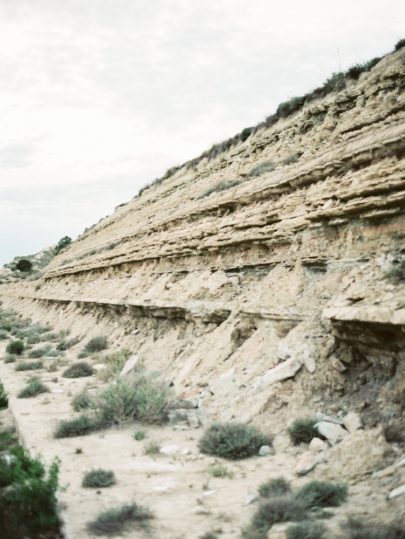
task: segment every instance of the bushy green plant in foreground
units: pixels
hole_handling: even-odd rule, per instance
[[[2,383],[0,381],[0,410],[3,409],[7,408],[8,404],[8,399],[7,394]]]
[[[79,436],[86,435],[101,429],[103,426],[98,418],[82,414],[76,418],[69,420],[62,420],[59,424],[54,434],[55,438],[59,438],[74,437]]]
[[[42,393],[49,391],[49,388],[44,384],[43,384],[41,380],[37,378],[32,378],[28,383],[25,388],[22,389],[18,394],[18,398],[30,398]]]
[[[10,458],[0,457],[0,529],[3,537],[9,539],[20,539],[24,537],[40,537],[44,534],[52,534],[56,537],[59,527],[59,520],[57,510],[56,492],[58,487],[58,474],[59,470],[58,463],[54,462],[46,473],[45,468],[39,460],[31,458],[21,446],[9,449]]]
[[[286,535],[287,539],[326,539],[326,530],[325,526],[319,523],[311,521],[306,521],[295,524],[288,527]]]
[[[344,538],[347,539],[405,539],[405,528],[402,522],[396,521],[386,524],[367,524],[358,518],[351,517],[347,521],[342,527],[343,527],[345,533]]]
[[[291,492],[291,487],[288,481],[283,478],[278,478],[266,482],[261,484],[258,489],[259,495],[266,498],[270,497],[283,495],[287,494]]]
[[[72,406],[74,410],[78,412],[83,410],[90,409],[94,407],[94,403],[93,400],[86,389],[75,395],[75,396],[72,400]]]
[[[84,349],[85,352],[90,353],[102,351],[108,347],[108,342],[106,337],[102,336],[98,336],[89,340],[85,346]]]
[[[144,528],[148,527],[148,522],[153,516],[149,510],[134,503],[127,505],[123,505],[100,513],[96,519],[88,524],[87,528],[90,533],[100,536],[103,535],[116,535],[123,532],[131,526],[135,526],[140,528]]]
[[[213,455],[229,459],[240,459],[249,457],[257,454],[262,445],[272,445],[271,437],[262,433],[253,426],[249,426],[239,423],[231,423],[223,424],[215,423],[208,428],[199,442],[199,448],[202,453]]]
[[[63,376],[68,378],[72,378],[87,377],[93,375],[95,371],[94,371],[93,367],[86,362],[77,362],[69,367],[63,372]]]
[[[302,501],[308,508],[316,508],[333,507],[341,505],[347,498],[347,487],[343,484],[336,484],[323,481],[311,481],[302,487],[296,496],[297,499]]]
[[[23,362],[25,361],[22,362],[17,364],[15,368],[16,371],[37,370],[43,368],[43,364],[41,361]]]

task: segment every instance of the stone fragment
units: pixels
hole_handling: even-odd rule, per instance
[[[335,417],[330,416],[321,412],[317,412],[314,417],[319,422],[327,422],[336,424],[341,425],[343,425],[343,420]]]
[[[362,428],[362,422],[360,416],[355,412],[349,412],[343,419],[343,423],[346,428],[349,432],[353,432]]]
[[[273,448],[267,445],[264,445],[260,447],[258,454],[260,456],[268,456],[274,454],[274,452]]]
[[[327,449],[328,445],[325,441],[319,438],[313,438],[310,443],[309,446],[309,450],[314,453],[318,453]]]
[[[122,370],[121,371],[120,376],[125,376],[135,369],[139,360],[139,356],[135,354],[136,355],[131,356],[126,362]]]
[[[401,496],[405,494],[405,484],[402,485],[396,488],[391,491],[390,492],[387,497],[388,499],[392,499]]]
[[[318,456],[310,452],[305,452],[300,458],[295,469],[295,473],[299,476],[302,476],[307,474],[315,468],[320,462],[324,460]]]
[[[258,499],[258,495],[256,494],[249,494],[245,499],[245,505],[249,505],[253,503]]]
[[[349,433],[345,429],[338,424],[332,423],[326,421],[322,421],[315,424],[315,427],[321,435],[327,439],[331,445],[334,445],[344,438]]]
[[[169,456],[175,455],[176,454],[180,452],[180,449],[178,445],[173,444],[169,444],[161,447],[159,451],[163,454]]]
[[[254,390],[271,385],[286,379],[293,377],[299,370],[303,364],[303,360],[295,358],[290,358],[271,369],[257,380],[254,384]]]

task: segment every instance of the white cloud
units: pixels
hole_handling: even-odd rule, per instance
[[[209,146],[262,119],[273,111],[279,102],[313,88],[333,71],[387,52],[402,35],[402,22],[405,17],[405,4],[397,0],[362,0],[334,3],[317,0],[273,2],[265,0],[31,0],[0,0],[0,225],[5,232],[0,245],[0,263],[25,249],[34,250],[66,234],[74,235],[122,202],[133,196],[140,187],[172,166],[195,156]]]

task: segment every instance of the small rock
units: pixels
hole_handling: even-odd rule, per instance
[[[395,467],[399,468],[400,467],[405,466],[405,457],[402,457],[400,460],[395,463]]]
[[[125,376],[130,372],[135,369],[139,360],[139,356],[135,354],[136,355],[131,356],[126,362],[120,374],[120,376]]]
[[[327,449],[328,445],[325,441],[319,438],[313,438],[310,443],[309,446],[309,450],[314,453],[318,453]]]
[[[360,417],[357,413],[353,412],[349,412],[343,419],[343,423],[346,428],[349,432],[353,432],[362,428],[362,422]]]
[[[315,427],[321,435],[327,439],[331,445],[334,445],[344,438],[349,433],[345,429],[338,424],[333,423],[325,421],[322,421],[315,424]]]
[[[171,444],[163,446],[162,446],[159,451],[163,454],[169,456],[171,456],[177,454],[180,450],[179,446],[174,444],[170,445]]]
[[[249,505],[253,503],[258,499],[258,495],[256,494],[249,494],[245,499],[245,505]]]
[[[274,454],[274,450],[270,446],[266,445],[264,445],[260,447],[258,454],[260,456],[268,456]]]
[[[392,490],[388,495],[388,499],[392,499],[405,494],[405,484],[402,485]]]
[[[201,496],[204,497],[212,496],[216,491],[214,490],[211,490],[203,492]]]
[[[309,452],[307,452],[300,458],[296,467],[295,472],[299,477],[305,475],[311,471],[320,463],[322,459]]]
[[[321,412],[317,412],[314,417],[319,422],[326,422],[340,425],[344,424],[342,420],[338,418],[330,416]]]

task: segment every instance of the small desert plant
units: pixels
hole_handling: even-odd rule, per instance
[[[289,482],[282,478],[278,478],[266,482],[261,484],[258,489],[258,493],[263,497],[266,498],[283,495],[287,494],[291,492],[291,488]]]
[[[93,400],[86,389],[75,395],[75,396],[72,400],[72,406],[75,411],[81,411],[86,409],[90,409],[94,407],[94,403]]]
[[[106,366],[106,368],[98,372],[98,378],[104,381],[108,381],[117,376],[122,370],[126,362],[131,355],[131,352],[127,349],[123,349],[106,355],[101,359]]]
[[[306,519],[307,509],[301,502],[291,495],[285,495],[272,498],[262,503],[253,516],[249,527],[244,530],[242,536],[247,539],[266,539],[268,530],[275,524],[280,522],[299,521]]]
[[[326,528],[321,524],[316,522],[310,521],[304,521],[299,523],[292,525],[288,527],[286,535],[287,539],[326,539]]]
[[[59,342],[57,346],[57,350],[61,351],[65,351],[71,348],[76,345],[79,341],[81,339],[77,338],[73,338],[69,339],[65,339]]]
[[[0,341],[6,340],[9,336],[8,331],[3,329],[0,329]]]
[[[386,524],[367,524],[358,518],[350,517],[343,525],[345,532],[344,539],[405,539],[405,528],[402,522],[396,521]]]
[[[17,396],[19,398],[30,398],[42,393],[49,391],[49,388],[44,384],[43,384],[41,380],[37,378],[32,378],[28,383],[25,388],[20,391]]]
[[[311,509],[329,507],[335,507],[340,505],[347,499],[347,487],[343,484],[335,484],[323,481],[311,481],[302,487],[298,492],[296,496],[296,499],[301,501],[307,508]]]
[[[51,347],[49,346],[43,346],[45,347],[35,349],[30,351],[28,355],[29,358],[36,359],[41,358],[47,354],[51,349]]]
[[[3,409],[7,408],[8,404],[8,398],[6,392],[2,383],[0,381],[0,410]]]
[[[13,354],[7,354],[4,360],[5,363],[14,363],[16,360],[17,356]]]
[[[155,456],[159,454],[160,454],[160,445],[157,441],[153,440],[151,440],[145,445],[144,450],[144,454],[150,456]]]
[[[87,528],[89,532],[95,535],[113,535],[120,534],[132,525],[144,528],[148,526],[148,521],[153,518],[152,514],[149,510],[134,503],[129,505],[124,505],[106,511],[99,514],[96,519],[88,524]]]
[[[299,154],[291,154],[287,156],[282,162],[283,165],[287,165],[292,164],[298,161],[299,157]]]
[[[14,428],[10,428],[8,429],[3,430],[5,431],[0,431],[0,452],[4,451],[9,449],[17,444],[18,440],[15,429]]]
[[[271,445],[272,441],[270,437],[263,434],[253,426],[249,426],[239,423],[233,423],[223,424],[215,423],[208,428],[199,442],[199,448],[202,453],[213,455],[229,459],[241,459],[256,455],[262,445]]]
[[[201,199],[207,197],[212,194],[218,192],[224,191],[229,189],[240,184],[242,182],[239,180],[222,180],[202,193],[202,194],[197,197],[197,199]]]
[[[100,469],[96,469],[89,472],[88,471],[85,475],[82,482],[82,487],[89,488],[105,488],[115,484],[115,477],[114,472],[106,470]]]
[[[265,161],[257,165],[250,171],[248,175],[253,177],[257,177],[267,172],[271,172],[275,169],[275,165],[271,162],[269,161]]]
[[[117,424],[132,420],[147,424],[160,423],[164,422],[167,417],[170,396],[170,392],[168,386],[150,376],[142,374],[138,374],[126,380],[120,379],[111,384],[99,397],[98,402],[99,413],[105,423],[113,424]]]
[[[88,341],[84,348],[84,351],[88,353],[92,353],[101,351],[107,348],[108,346],[108,342],[106,337],[102,336],[97,336]]]
[[[98,418],[82,414],[76,418],[69,420],[62,420],[59,424],[54,434],[55,438],[59,438],[74,437],[79,436],[86,435],[101,429],[103,426]]]
[[[140,441],[144,440],[146,436],[146,432],[143,430],[138,430],[134,433],[133,437],[136,441]]]
[[[321,437],[315,425],[317,421],[312,418],[297,418],[288,429],[289,436],[294,445],[298,445],[301,443],[310,443],[313,438],[317,437]]]
[[[226,467],[219,463],[211,465],[208,469],[208,471],[210,475],[216,478],[225,478],[225,477],[229,478],[233,477],[233,473],[229,471]]]
[[[402,39],[398,41],[395,46],[395,51],[397,51],[404,47],[405,47],[405,39]]]
[[[29,361],[22,362],[18,363],[15,368],[16,371],[37,370],[43,368],[43,363],[40,361],[35,361],[27,362]]]
[[[18,356],[22,354],[25,348],[23,341],[19,340],[14,340],[7,345],[6,350],[7,353],[12,354],[18,355]]]
[[[95,371],[94,371],[93,367],[86,362],[77,362],[69,367],[63,372],[63,376],[69,378],[74,378],[87,377],[93,375]]]

